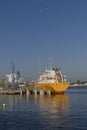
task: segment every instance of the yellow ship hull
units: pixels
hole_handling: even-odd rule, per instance
[[[70,84],[69,82],[62,82],[60,83],[36,83],[35,86],[37,87],[41,87],[44,91],[48,91],[49,90],[53,93],[64,93],[68,88]]]

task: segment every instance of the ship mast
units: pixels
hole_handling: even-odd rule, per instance
[[[53,58],[49,58],[49,62],[48,60],[49,64],[49,69],[52,69],[53,67],[54,59]]]

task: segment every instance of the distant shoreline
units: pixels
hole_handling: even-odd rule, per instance
[[[70,85],[70,87],[87,87],[87,84],[72,84],[74,85]]]

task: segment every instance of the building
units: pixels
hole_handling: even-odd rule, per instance
[[[14,74],[10,74],[6,75],[7,78],[7,82],[11,83],[15,82],[13,83],[17,83],[19,79],[17,78],[17,74],[16,73]]]

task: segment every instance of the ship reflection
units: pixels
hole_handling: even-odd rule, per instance
[[[5,95],[3,98],[4,102],[6,103],[8,107],[5,109],[8,109],[10,111],[16,110],[20,108],[26,107],[26,108],[30,106],[29,104],[33,104],[34,102],[35,107],[38,106],[39,106],[40,110],[41,111],[49,113],[49,114],[52,113],[64,114],[64,113],[68,112],[69,108],[69,103],[70,99],[68,95],[64,94],[65,95],[29,95],[28,98],[25,94],[25,96],[19,95]]]
[[[45,96],[36,95],[38,96],[34,98],[37,99],[37,104],[40,105],[40,119],[44,119],[42,120],[40,120],[40,124],[42,125],[42,124],[46,125],[49,130],[51,129],[55,129],[66,128],[64,127],[68,125],[65,124],[68,124],[66,123],[70,121],[69,120],[68,115],[70,110],[68,109],[70,108],[69,105],[70,99],[68,95],[64,94],[65,95],[43,95]]]
[[[65,95],[49,95],[51,96],[47,95],[49,96],[45,95],[43,96],[37,95],[35,98],[36,102],[39,102],[40,108],[47,111],[51,113],[64,113],[68,111],[69,107],[69,101],[70,99],[68,95],[64,94]]]

